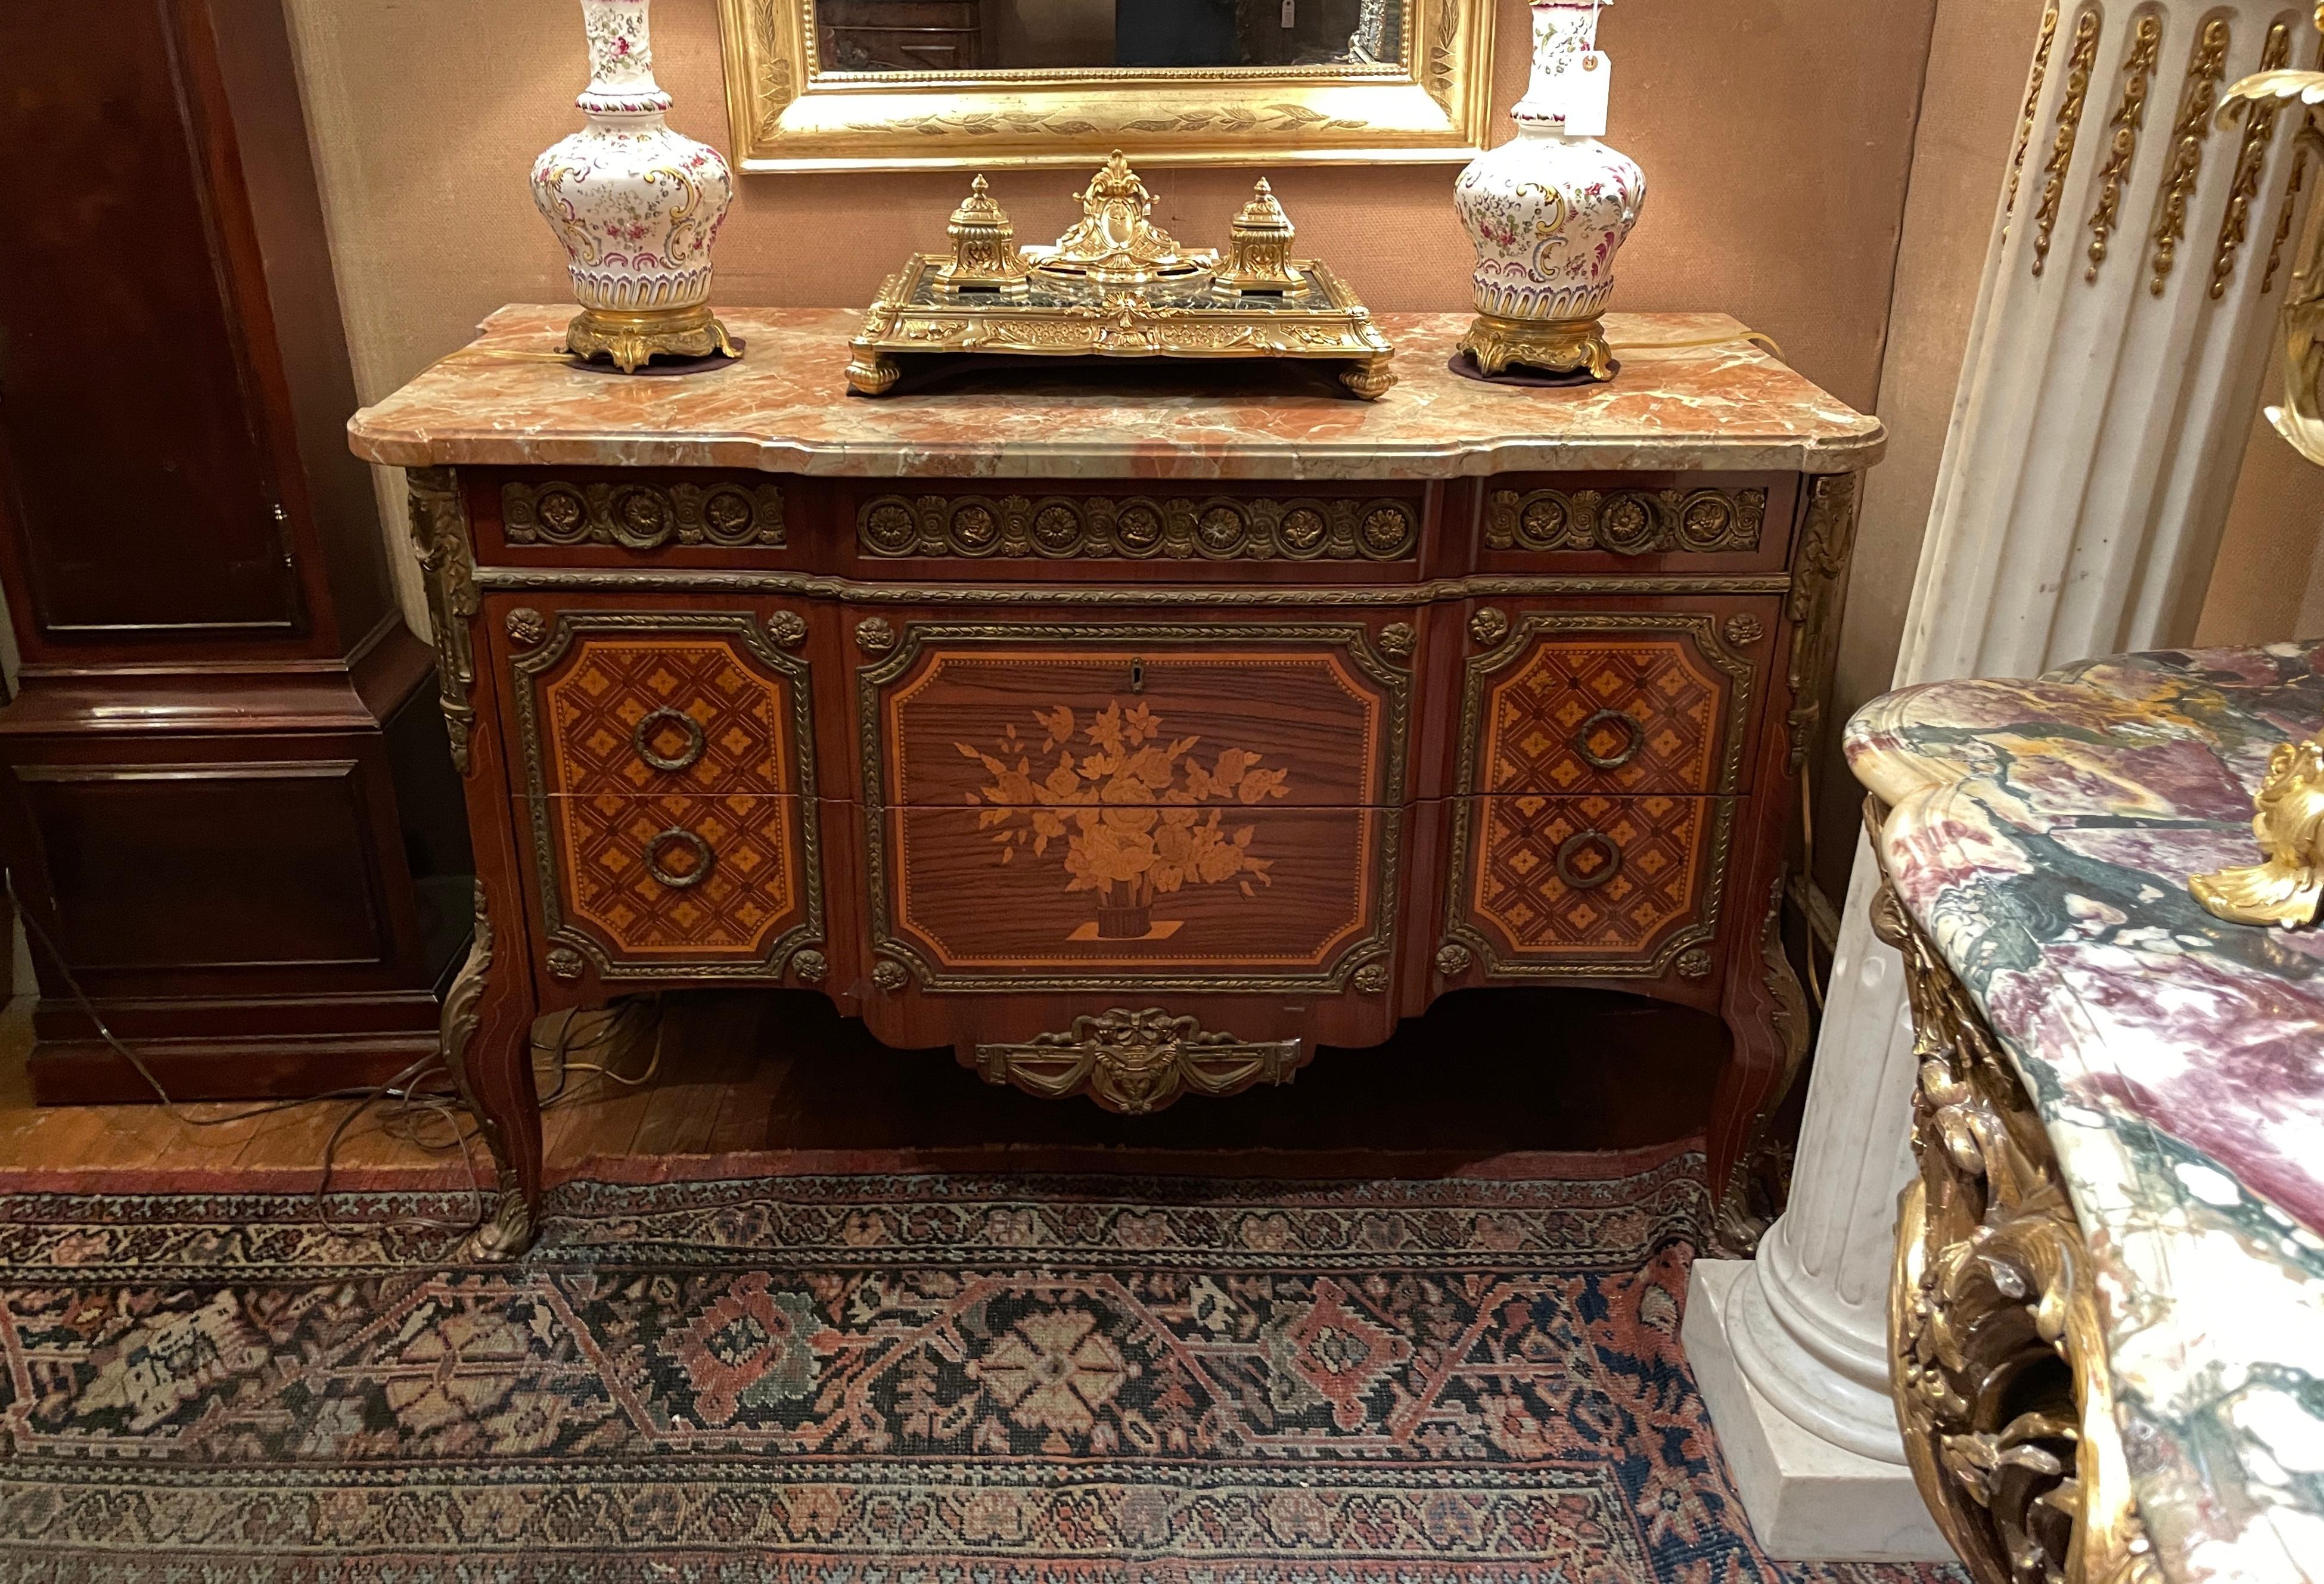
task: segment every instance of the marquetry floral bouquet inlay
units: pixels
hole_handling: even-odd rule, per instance
[[[1255,824],[1227,824],[1222,805],[1251,806],[1284,796],[1289,769],[1262,765],[1263,755],[1240,748],[1221,749],[1207,765],[1196,752],[1201,736],[1166,737],[1161,721],[1145,704],[1110,703],[1083,727],[1068,705],[1035,713],[1043,733],[1037,747],[1012,724],[1005,729],[998,756],[961,741],[956,748],[994,778],[972,796],[990,806],[977,811],[977,828],[991,831],[1005,864],[1025,852],[1038,860],[1060,843],[1066,891],[1095,893],[1096,916],[1090,929],[1102,939],[1166,938],[1184,921],[1153,919],[1154,899],[1191,887],[1235,883],[1241,896],[1254,896],[1254,885],[1269,885],[1272,861],[1252,854]]]
[[[1065,626],[912,622],[892,658],[859,683],[869,721],[864,773],[881,788],[883,810],[871,828],[874,944],[944,988],[977,988],[1038,974],[1074,983],[1125,973],[1138,982],[1268,984],[1283,989],[1342,981],[1383,949],[1392,922],[1402,821],[1390,800],[1403,785],[1403,671],[1373,650],[1361,624],[1134,622]]]

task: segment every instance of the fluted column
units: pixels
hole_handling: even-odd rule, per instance
[[[2089,655],[2184,642],[2190,637],[2230,502],[2269,347],[2268,320],[2286,285],[2293,108],[2218,116],[2220,92],[2239,77],[2317,52],[2304,7],[2218,0],[2064,1],[2044,17],[2003,189],[1896,672],[1898,685],[1970,675],[2028,675]],[[1775,1555],[1792,1559],[1946,1555],[1913,1488],[1886,1396],[1885,1325],[1895,1193],[1909,1168],[1904,1143],[1914,1073],[1899,961],[1871,937],[1866,909],[1874,879],[1860,843],[1811,1085],[1791,1202],[1750,1262],[1698,1262],[1684,1330],[1687,1349],[1759,1540]]]

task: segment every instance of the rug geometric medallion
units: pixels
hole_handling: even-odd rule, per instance
[[[1890,1584],[1959,1578],[1950,1569],[1769,1563],[1752,1543],[1677,1344],[1681,1305],[1702,1204],[1700,1156],[1660,1150],[1550,1177],[1344,1181],[862,1173],[566,1183],[553,1189],[540,1248],[513,1266],[446,1266],[442,1235],[398,1224],[466,1213],[464,1193],[411,1190],[342,1195],[328,1230],[300,1193],[0,1192],[0,1579],[55,1584]]]

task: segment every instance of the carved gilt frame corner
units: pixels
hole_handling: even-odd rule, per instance
[[[1119,146],[1141,165],[1417,162],[1464,162],[1482,150],[1492,128],[1492,0],[1402,0],[1406,60],[1403,64],[1192,70],[1122,69],[1001,69],[954,73],[830,73],[816,66],[814,0],[718,0],[733,165],[742,172],[1083,165]]]

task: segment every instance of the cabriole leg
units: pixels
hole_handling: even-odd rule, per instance
[[[485,1219],[461,1246],[462,1258],[502,1261],[529,1248],[538,1230],[543,1156],[539,1103],[532,1069],[530,1036],[535,1011],[527,974],[512,953],[497,953],[485,883],[476,883],[475,930],[469,955],[443,1004],[441,1029],[443,1058],[464,1104],[474,1115],[495,1167],[495,1197]]]
[[[1739,965],[1732,976],[1721,1009],[1732,1038],[1733,1053],[1720,1079],[1710,1124],[1708,1147],[1711,1187],[1716,1198],[1715,1238],[1721,1253],[1738,1257],[1750,1256],[1780,1207],[1756,1189],[1774,1118],[1797,1078],[1808,1049],[1809,1015],[1806,999],[1781,940],[1783,875],[1777,872],[1759,935],[1759,963]]]

